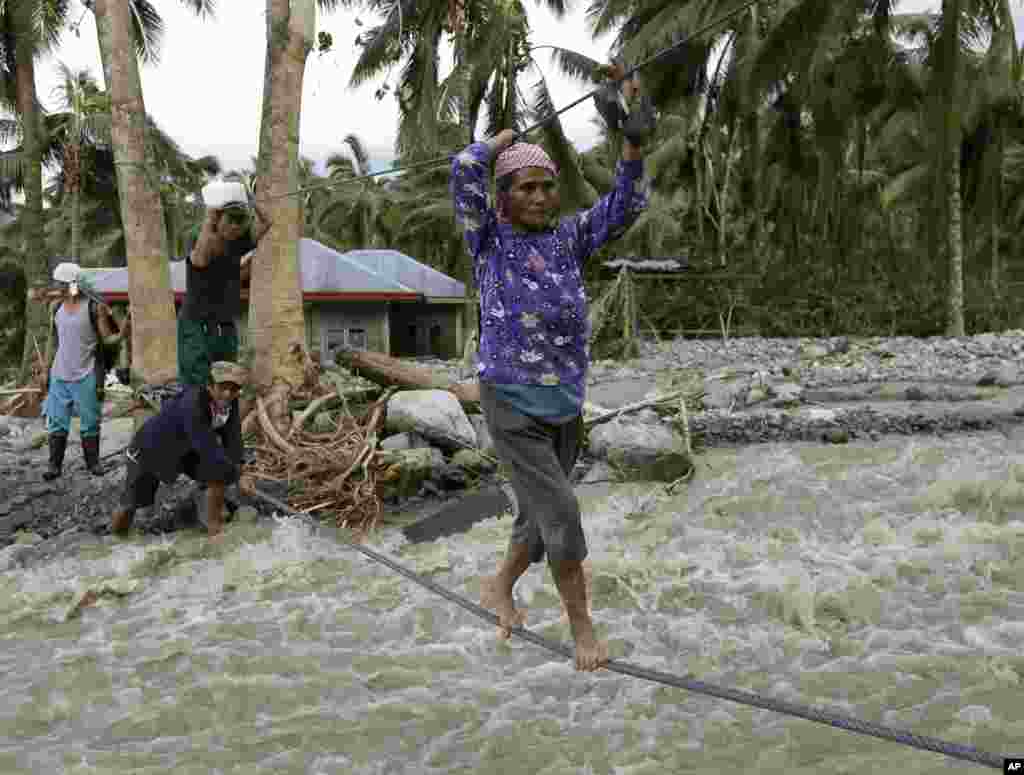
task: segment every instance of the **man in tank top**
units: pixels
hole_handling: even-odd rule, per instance
[[[63,297],[51,306],[50,315],[57,342],[55,353],[51,342],[47,349],[47,362],[51,364],[47,397],[43,409],[46,418],[49,437],[49,467],[42,477],[49,481],[61,476],[71,419],[72,406],[76,406],[80,417],[80,438],[87,469],[94,475],[102,475],[99,459],[101,409],[98,391],[104,386],[96,384],[102,369],[97,369],[100,342],[107,345],[117,344],[129,333],[130,321],[119,332],[107,306],[84,298],[80,292],[80,266],[71,262],[62,262],[54,271],[54,280],[63,286]]]

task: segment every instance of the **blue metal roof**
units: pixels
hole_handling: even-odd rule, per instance
[[[395,250],[360,250],[341,253],[309,238],[302,238],[299,243],[299,255],[304,293],[415,293],[428,297],[464,297],[466,293],[464,284]],[[85,269],[98,293],[128,293],[128,272],[126,268],[106,269]],[[184,259],[170,262],[172,290],[177,293],[184,293],[186,283]]]

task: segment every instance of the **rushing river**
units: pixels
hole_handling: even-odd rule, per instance
[[[920,773],[978,768],[898,745],[605,672],[583,674],[528,643],[498,641],[491,626],[299,522],[233,524],[223,545],[210,546],[198,534],[99,544],[67,557],[0,576],[0,773],[240,774],[437,773]],[[1024,751],[1024,460],[1018,439],[983,434],[838,446],[776,445],[707,452],[690,487],[670,496],[651,484],[582,487],[593,568],[594,615],[615,656],[657,669],[843,710],[849,714],[1001,753]],[[493,572],[508,536],[509,520],[485,521],[464,535],[412,547],[394,529],[378,532],[372,544],[439,582],[476,599],[480,575]],[[547,568],[533,567],[519,586],[530,627],[563,641],[569,637]],[[98,603],[68,616],[85,589],[99,593]]]

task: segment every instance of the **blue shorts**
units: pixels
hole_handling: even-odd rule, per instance
[[[47,397],[42,410],[47,419],[47,431],[52,434],[60,433],[69,434],[72,414],[72,405],[76,406],[81,420],[80,433],[82,438],[99,436],[101,408],[97,394],[96,377],[94,372],[90,372],[85,378],[74,382],[65,381],[51,376]]]

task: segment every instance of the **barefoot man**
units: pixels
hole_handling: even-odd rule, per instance
[[[607,661],[607,645],[597,639],[588,608],[583,564],[587,551],[580,510],[569,476],[577,457],[583,437],[582,410],[588,361],[589,330],[582,264],[605,243],[621,236],[647,206],[643,176],[641,120],[623,124],[624,147],[613,190],[587,210],[559,221],[558,169],[542,147],[514,141],[517,133],[506,129],[489,141],[471,144],[453,160],[452,191],[456,213],[475,264],[475,276],[480,298],[479,376],[482,408],[499,456],[508,468],[519,509],[506,555],[497,576],[485,579],[481,602],[498,613],[505,637],[524,620],[515,607],[513,586],[530,565],[547,559],[568,617],[576,648],[576,669],[595,670]],[[493,160],[497,207],[489,206],[488,195]],[[624,84],[623,97],[632,98],[636,84]],[[612,66],[612,78],[622,81],[623,68]],[[646,117],[647,134],[653,127],[653,114]]]

